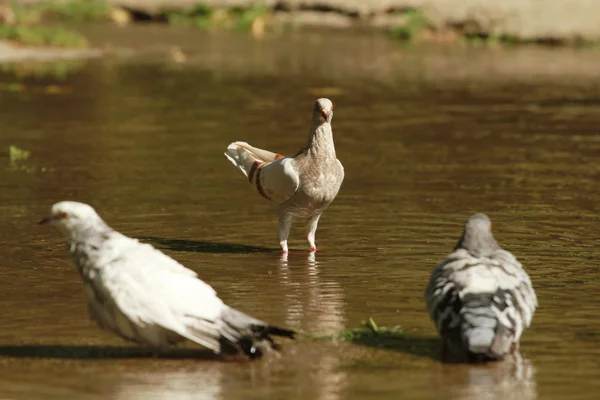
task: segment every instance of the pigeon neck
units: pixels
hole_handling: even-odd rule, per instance
[[[307,143],[300,153],[317,158],[336,158],[335,148],[333,140],[333,136],[331,124],[327,122],[317,124],[313,123],[313,128],[309,137]]]
[[[71,229],[68,235],[68,239],[70,246],[70,251],[79,258],[84,252],[88,257],[90,253],[97,252],[112,230],[104,221],[98,219],[98,221]]]
[[[472,255],[476,257],[485,257],[489,256],[494,252],[500,249],[500,247],[491,233],[492,232],[471,232],[465,231],[459,241],[454,250],[463,249],[467,250]]]

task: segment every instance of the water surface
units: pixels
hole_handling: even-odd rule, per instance
[[[598,237],[600,86],[597,51],[525,48],[510,49],[401,47],[377,35],[328,32],[284,35],[257,40],[247,36],[145,28],[90,32],[98,43],[112,43],[130,50],[83,65],[60,82],[50,77],[25,79],[25,90],[0,92],[1,146],[15,145],[31,151],[30,159],[17,166],[1,155],[0,223],[0,393],[7,398],[81,399],[186,398],[216,399],[293,398],[338,399],[452,398],[461,399],[594,399],[600,388]],[[305,331],[333,335],[372,316],[381,325],[400,325],[415,337],[413,344],[394,348],[373,348],[345,342],[302,338],[295,343],[285,342],[282,358],[250,363],[216,361],[208,352],[179,352],[166,359],[153,359],[148,352],[98,329],[88,318],[80,282],[58,231],[34,224],[54,202],[67,199],[91,203],[109,224],[125,234],[150,242],[195,271],[230,305],[269,321]],[[473,212],[489,213],[498,241],[524,262],[538,294],[540,307],[522,340],[520,358],[484,367],[444,365],[421,348],[435,346],[435,333],[421,298],[431,270],[457,242],[465,219]],[[339,160],[345,165],[346,178],[339,196],[322,217],[316,240],[321,251],[312,259],[300,228],[291,233],[289,260],[282,261],[277,250],[276,219],[271,206],[253,192],[245,177],[222,156],[228,142],[239,140],[286,154],[295,152],[307,138],[313,101],[323,95],[335,101],[333,126]],[[173,45],[188,55],[185,64],[173,61]],[[14,82],[13,73],[0,74],[0,83]]]

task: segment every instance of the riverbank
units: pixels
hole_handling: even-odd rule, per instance
[[[99,56],[100,50],[87,51],[88,41],[80,32],[81,27],[92,22],[102,22],[122,26],[150,22],[208,30],[235,30],[248,32],[257,38],[291,29],[311,29],[315,27],[346,30],[368,30],[385,32],[392,40],[422,43],[462,43],[492,45],[534,44],[595,46],[600,39],[600,25],[599,20],[600,3],[586,0],[573,0],[568,3],[558,0],[506,0],[501,5],[492,0],[378,0],[374,1],[342,0],[266,0],[258,3],[254,0],[119,0],[94,1],[82,0],[51,2],[36,0],[27,0],[13,4],[0,2],[0,63],[28,59],[48,59]],[[58,47],[83,49],[62,51]]]
[[[282,23],[297,26],[323,26],[341,28],[362,28],[366,27],[405,32],[395,36],[401,39],[452,37],[480,38],[513,42],[568,43],[585,41],[592,42],[600,40],[600,2],[591,0],[507,0],[500,2],[492,0],[261,0],[118,0],[94,1],[76,0],[83,7],[70,7],[76,11],[92,9],[96,18],[103,9],[102,4],[108,6],[103,17],[121,24],[150,20],[162,22],[182,20],[176,16],[203,17],[222,20],[223,11],[234,11],[250,24],[254,18],[268,16],[267,23]],[[36,5],[49,3],[42,0],[24,0],[19,4]],[[421,36],[420,31],[427,32]]]
[[[600,40],[600,2],[592,0],[507,0],[500,2],[493,0],[374,0],[370,1],[358,0],[267,0],[260,2],[253,0],[202,0],[202,4],[215,9],[238,7],[246,9],[260,4],[273,13],[279,20],[300,25],[321,25],[346,28],[364,26],[391,29],[410,23],[415,13],[423,16],[435,31],[456,31],[462,34],[508,38],[515,40],[548,42],[585,40],[590,41]],[[201,3],[195,0],[107,0],[109,5],[121,7],[139,13],[150,15],[157,15],[170,10],[180,10],[189,11]]]

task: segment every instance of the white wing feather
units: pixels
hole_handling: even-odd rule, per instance
[[[300,179],[296,163],[293,158],[286,157],[272,162],[262,167],[260,175],[260,186],[267,197],[272,200],[278,203],[283,203],[293,196],[296,192],[300,184]]]
[[[114,302],[118,309],[131,321],[139,326],[156,325],[214,349],[218,344],[211,338],[219,338],[218,326],[210,324],[217,320],[221,313],[224,305],[212,287],[197,278],[196,273],[186,268],[150,245],[142,243],[119,234],[112,239],[108,247],[112,249],[99,264],[104,266],[92,282],[96,291],[100,291],[110,301]],[[203,335],[197,336],[197,332],[192,334],[189,330],[191,324],[203,331]]]

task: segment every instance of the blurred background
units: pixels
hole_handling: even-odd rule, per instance
[[[595,399],[600,388],[600,276],[598,272],[600,143],[600,3],[594,0],[361,0],[107,0],[0,1],[0,384],[0,397],[31,399],[241,399],[278,398],[355,399],[436,398],[477,399]],[[153,359],[150,353],[99,329],[88,318],[80,281],[59,232],[35,224],[59,200],[87,201],[113,228],[157,247],[198,273],[230,305],[265,320],[305,332],[295,343],[284,342],[281,358],[256,362],[219,362],[206,353],[177,352],[163,359]],[[496,239],[525,265],[541,304],[522,340],[520,355],[488,366],[443,365],[439,359],[439,343],[424,306],[423,293],[431,270],[456,244],[467,216],[482,211],[492,218]],[[326,96],[336,104],[333,128],[337,154],[347,174],[338,197],[322,217],[317,234],[318,254],[310,256],[300,226],[290,234],[291,256],[279,257],[275,213],[222,154],[230,142],[239,140],[283,154],[293,154],[306,142],[314,100]]]

